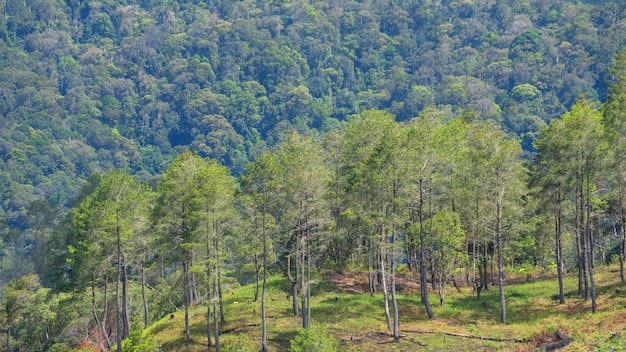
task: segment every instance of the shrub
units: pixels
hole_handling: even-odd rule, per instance
[[[311,324],[307,329],[299,329],[294,339],[289,342],[291,343],[290,350],[292,352],[335,352],[338,348],[338,341],[328,334],[326,328],[323,326]]]

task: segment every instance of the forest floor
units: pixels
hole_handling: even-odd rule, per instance
[[[553,351],[626,351],[626,287],[621,283],[617,267],[599,267],[595,273],[597,292],[597,312],[591,313],[591,300],[585,300],[577,295],[577,272],[570,272],[565,279],[566,302],[560,305],[555,296],[558,291],[558,283],[555,277],[544,275],[509,277],[505,291],[507,302],[507,324],[500,324],[499,290],[496,286],[482,292],[480,302],[471,287],[447,287],[445,304],[440,307],[437,292],[430,290],[429,299],[436,319],[428,320],[423,306],[420,302],[417,276],[409,274],[397,276],[398,298],[401,338],[399,343],[393,343],[393,338],[386,326],[382,293],[369,295],[367,281],[367,274],[359,271],[343,271],[325,272],[315,281],[312,291],[312,324],[323,324],[331,335],[338,339],[341,351]],[[261,331],[260,320],[260,302],[254,302],[254,286],[235,288],[224,295],[226,323],[221,326],[220,342],[225,346],[239,343],[243,334],[260,350]],[[273,277],[268,281],[267,315],[268,319],[268,344],[271,351],[287,351],[301,324],[300,318],[294,317],[288,282],[285,278]],[[143,332],[154,336],[164,351],[206,351],[206,306],[196,306],[189,312],[193,343],[187,343],[184,337],[184,315],[181,311],[164,318]]]

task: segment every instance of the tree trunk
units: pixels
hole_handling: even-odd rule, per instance
[[[496,256],[495,251],[498,247],[497,238],[496,240],[492,242],[493,248],[495,249],[491,252],[490,259],[490,265],[491,269],[490,271],[491,285],[494,286],[497,284],[498,279],[496,275],[495,276],[496,270],[495,265],[496,267],[496,265],[494,261],[495,257]]]
[[[298,291],[297,287],[298,281],[298,273],[297,266],[296,264],[295,277],[292,277],[291,272],[291,258],[289,255],[287,258],[287,273],[288,279],[291,285],[292,293],[292,305],[294,317],[296,317],[299,315],[298,302],[297,303]]]
[[[108,345],[108,349],[111,350],[113,346],[108,334],[106,332],[106,320],[107,322],[109,304],[108,297],[108,274],[105,274],[103,282],[104,287],[103,288],[103,310],[101,323],[102,325],[102,330],[105,335],[105,339]]]
[[[444,288],[445,282],[444,278],[445,274],[444,272],[444,268],[441,268],[438,274],[438,288],[440,304],[440,307],[443,307],[444,303]],[[445,254],[442,252],[440,257],[439,260],[440,263],[444,263],[445,258]]]
[[[307,273],[307,286],[306,291],[307,295],[306,299],[307,303],[307,308],[306,312],[307,318],[307,326],[310,324],[311,320],[311,264],[310,241],[308,228],[307,227],[306,243]]]
[[[370,295],[374,295],[376,292],[375,277],[375,271],[373,267],[372,260],[372,253],[371,242],[370,245],[370,250],[368,254],[368,284]]]
[[[99,338],[104,339],[106,346],[107,350],[110,350],[112,346],[109,338],[106,332],[104,325],[100,320],[98,316],[96,307],[95,280],[95,276],[92,276],[92,288],[91,286],[92,293],[92,303],[91,307],[93,316],[96,323],[97,329],[98,327]],[[10,329],[7,329],[7,334],[11,334],[10,333]],[[8,345],[8,340],[9,336],[7,335],[7,347]]]
[[[211,299],[212,295],[211,284],[211,278],[212,274],[211,269],[211,241],[210,237],[211,231],[209,231],[207,225],[206,238],[206,252],[205,261],[206,283],[207,307],[207,324],[206,328],[207,346],[212,347],[211,332],[212,327],[211,322],[212,315],[211,314]]]
[[[254,258],[254,263],[256,276],[255,281],[255,285],[254,302],[258,301],[259,292],[260,274],[260,268],[258,264],[258,257],[255,253]]]
[[[142,254],[141,269],[141,284],[142,300],[144,311],[144,328],[147,328],[149,324],[149,314],[147,298],[146,291],[145,267],[145,250]]]
[[[559,304],[565,304],[564,294],[563,271],[564,263],[563,265],[562,246],[561,240],[562,234],[562,216],[561,191],[560,188],[557,192],[557,202],[558,206],[557,210],[557,214],[555,218],[556,236],[556,251],[557,273],[559,285]]]
[[[198,302],[198,297],[196,281],[196,274],[192,271],[189,272],[190,280],[190,305]],[[190,257],[189,268],[193,268],[195,261],[195,252],[192,251]]]
[[[438,289],[439,293],[440,305],[442,308],[444,305],[444,288],[443,279],[443,275],[440,275],[439,278],[439,284]]]
[[[586,186],[586,226],[585,230],[587,237],[587,241],[589,249],[589,267],[588,269],[589,273],[589,277],[591,292],[590,292],[592,303],[592,312],[595,313],[596,311],[596,292],[594,276],[594,246],[592,230],[591,225],[591,206],[589,177],[588,166],[586,175],[587,179]],[[588,160],[586,160],[586,164],[588,164]]]
[[[394,342],[399,342],[399,316],[397,300],[396,293],[396,279],[395,272],[396,268],[395,259],[395,236],[396,238],[395,231],[395,219],[394,221],[391,243],[392,248],[391,251],[391,283],[392,303],[394,320],[393,325],[393,332]]]
[[[217,290],[217,278],[216,278],[213,283],[213,306],[214,322],[214,326],[215,348],[215,352],[219,352],[220,348],[219,335],[219,326],[217,306],[218,295]]]
[[[580,251],[581,255],[579,260],[582,270],[582,287],[585,300],[589,300],[590,296],[588,277],[588,251],[587,236],[585,230],[585,222],[584,218],[585,214],[584,208],[585,202],[583,191],[583,183],[584,167],[581,167],[581,170],[578,176],[577,187],[577,193],[576,197],[577,205],[576,224],[577,238],[579,238],[580,244]]]
[[[381,254],[379,255],[380,261],[380,271],[382,279],[382,282],[384,301],[385,314],[388,330],[392,330],[392,325],[390,315],[389,303],[388,290],[385,272],[386,272],[385,266],[384,261],[385,263],[385,255]]]
[[[262,220],[262,232],[263,254],[263,281],[262,288],[261,305],[262,327],[262,351],[264,352],[268,351],[267,342],[267,333],[266,312],[265,301],[266,295],[267,273],[267,242],[266,235],[267,237],[266,228],[266,216],[265,207],[263,207]],[[295,307],[297,311],[297,303]]]
[[[206,314],[207,320],[206,330],[207,342],[207,347],[211,348],[212,346],[211,333],[211,304],[212,303],[208,302],[207,307],[207,316]],[[210,292],[207,292],[207,295],[210,296]]]
[[[622,201],[620,199],[620,207],[619,228],[619,232],[620,232],[619,236],[620,240],[619,243],[620,247],[619,256],[619,273],[621,280],[622,278],[622,283],[626,283],[626,279],[624,276],[624,260],[626,257],[626,231],[624,231],[624,209],[622,205],[621,206]]]
[[[224,314],[224,310],[222,293],[221,276],[221,264],[220,266],[218,262],[217,271],[217,292],[219,301],[220,321],[223,324],[227,323],[226,322]],[[219,253],[218,256],[217,254],[218,258],[217,260],[219,260]]]
[[[506,305],[504,289],[504,272],[503,249],[502,219],[502,195],[500,195],[497,202],[496,217],[496,228],[498,257],[498,280],[500,295],[500,308],[501,306],[500,322],[505,325],[506,321]]]
[[[122,312],[123,332],[122,339],[126,339],[130,334],[130,315],[128,305],[128,289],[127,270],[127,266],[125,262],[125,258],[126,257],[122,256]]]
[[[424,201],[423,198],[423,181],[420,177],[419,184],[419,192],[420,196],[419,205],[420,239],[419,259],[420,275],[420,280],[421,300],[425,307],[429,319],[433,319],[434,315],[430,306],[428,298],[427,283],[427,278],[425,256],[425,240],[423,206]]]
[[[184,315],[185,334],[187,341],[191,341],[190,329],[189,324],[189,309],[190,301],[189,286],[188,265],[187,260],[184,260],[182,264],[183,266],[183,281]]]
[[[116,318],[116,335],[117,351],[122,352],[122,333],[120,303],[120,286],[122,271],[121,248],[121,235],[119,225],[116,227],[117,247],[117,264],[116,287],[116,291],[115,296],[116,306],[115,304],[116,312],[115,314]]]

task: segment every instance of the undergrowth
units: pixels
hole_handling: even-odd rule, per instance
[[[554,299],[559,287],[555,277],[529,277],[509,278],[510,283],[505,287],[507,303],[507,324],[500,324],[499,292],[496,286],[482,292],[480,302],[470,287],[447,288],[445,305],[440,306],[437,293],[433,290],[429,297],[436,319],[428,320],[418,294],[398,294],[401,341],[395,345],[386,325],[382,294],[350,293],[320,278],[313,289],[311,314],[314,321],[324,326],[328,335],[337,342],[341,351],[432,351],[445,350],[468,351],[535,351],[553,343],[566,343],[565,350],[597,350],[601,351],[624,350],[626,346],[626,316],[623,311],[626,306],[626,291],[614,267],[601,267],[596,271],[598,311],[593,315],[590,303],[577,295],[577,278],[574,272],[565,278],[566,304],[560,304]],[[246,349],[261,350],[260,301],[254,302],[254,287],[250,285],[224,293],[226,324],[221,326],[220,342],[229,350],[237,350],[236,346]],[[301,319],[293,315],[288,281],[281,277],[271,277],[268,282],[267,307],[268,344],[271,351],[288,351],[292,343],[300,334]],[[206,351],[205,319],[206,307],[198,306],[190,311],[190,320],[193,342],[187,342],[184,335],[183,313],[179,312],[162,319],[143,331],[141,341],[156,341],[162,351]]]

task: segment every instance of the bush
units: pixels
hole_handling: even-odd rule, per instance
[[[235,339],[232,343],[225,344],[221,350],[225,352],[254,352],[258,350],[255,345],[253,341],[246,335],[237,335]]]
[[[51,352],[69,352],[73,351],[67,344],[63,343],[54,343],[56,344],[52,345],[48,351]]]
[[[123,351],[142,352],[156,352],[161,351],[160,347],[157,342],[155,337],[148,334],[144,334],[143,323],[140,316],[136,316],[131,325],[131,331],[130,335],[123,343]]]
[[[325,327],[311,324],[307,329],[299,329],[295,338],[289,342],[291,343],[290,350],[292,352],[335,352],[338,348],[338,341],[331,336],[329,336]]]

